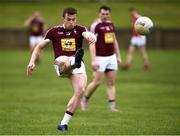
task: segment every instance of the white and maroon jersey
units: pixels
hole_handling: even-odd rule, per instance
[[[132,27],[133,25],[132,32],[132,36],[140,36],[140,35],[136,30],[135,32],[134,24],[136,20],[141,16],[137,14],[134,15],[132,15]]]
[[[45,38],[45,39],[49,39],[51,40],[53,45],[55,59],[56,58],[60,56],[73,56],[77,50],[77,49],[82,48],[83,38],[82,33],[86,31],[87,29],[85,27],[78,25],[77,25],[71,30],[67,30],[63,25],[59,25],[52,28],[46,33]]]
[[[109,21],[105,23],[104,23],[100,21],[102,20],[98,19],[93,23],[92,24],[90,28],[90,31],[96,35],[97,36],[96,49],[96,56],[110,56],[114,54],[114,41],[115,43],[114,35],[115,29],[113,23],[110,21]]]

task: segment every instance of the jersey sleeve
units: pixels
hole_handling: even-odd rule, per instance
[[[86,27],[82,26],[78,26],[78,30],[81,35],[84,34],[82,33],[88,31]]]
[[[45,38],[43,39],[50,39],[52,42],[53,38],[53,31],[54,33],[53,28],[49,30],[48,30],[45,35]]]
[[[90,32],[94,33],[95,35],[96,31],[95,28],[96,30],[96,24],[94,22],[90,27]]]
[[[86,30],[87,32],[87,28],[85,27],[81,27],[81,33],[85,32]]]

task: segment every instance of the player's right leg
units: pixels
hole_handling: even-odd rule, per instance
[[[107,83],[107,90],[109,107],[110,111],[115,112],[119,111],[118,110],[116,106],[116,90],[115,83],[116,75],[117,71],[115,70],[111,70],[107,72],[106,71]]]
[[[74,57],[62,56],[58,56],[60,57],[56,58],[55,63],[55,69],[57,73],[58,76],[65,75],[70,75],[72,70],[76,68],[80,68],[81,66],[82,60],[84,53],[83,49],[81,48],[79,49],[78,49]]]
[[[88,85],[84,96],[83,97],[81,101],[81,109],[83,110],[87,110],[88,106],[88,101],[89,99],[95,91],[97,87],[101,84],[102,81],[104,76],[104,72],[95,72],[93,73],[94,77],[93,81]]]
[[[128,70],[132,62],[134,51],[135,53],[135,46],[133,45],[129,45],[128,54],[126,62],[123,66],[123,69],[127,70],[127,68]]]

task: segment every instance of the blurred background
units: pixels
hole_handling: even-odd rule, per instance
[[[135,54],[132,68],[128,71],[118,70],[116,86],[117,88],[117,102],[119,109],[123,112],[114,113],[110,113],[107,108],[106,83],[99,87],[91,102],[91,106],[88,112],[77,111],[77,115],[72,119],[70,130],[67,134],[72,135],[116,135],[123,134],[128,135],[132,134],[145,135],[163,135],[180,135],[180,53],[180,0],[0,0],[0,135],[7,135],[27,134],[31,135],[36,134],[42,135],[49,134],[60,134],[56,129],[57,124],[63,115],[66,104],[72,94],[68,79],[60,79],[56,77],[53,67],[53,53],[50,48],[44,50],[41,56],[41,63],[34,71],[33,76],[29,77],[26,76],[26,67],[30,58],[30,53],[28,43],[29,33],[28,29],[24,26],[24,22],[34,11],[38,10],[41,14],[46,24],[46,31],[51,27],[62,23],[62,12],[65,7],[71,6],[78,9],[78,23],[88,27],[97,16],[98,9],[101,5],[105,4],[111,7],[112,12],[111,16],[117,30],[116,33],[120,46],[122,59],[125,61],[127,53],[127,49],[130,41],[132,24],[129,12],[129,7],[135,7],[139,13],[152,19],[154,26],[152,33],[147,36],[147,46],[150,62],[150,70],[144,71],[141,57],[139,51]],[[86,64],[88,79],[89,83],[92,79],[92,72],[90,64],[90,58],[87,50],[84,59]]]
[[[56,0],[52,0],[54,1],[46,0],[1,0],[0,7],[1,12],[0,13],[0,38],[1,48],[27,48],[27,30],[23,25],[26,18],[31,15],[33,11],[37,10],[41,13],[45,20],[48,29],[52,26],[57,25],[61,23],[62,16],[62,9],[68,6],[72,6],[78,9],[78,22],[88,27],[97,16],[97,12],[100,5],[105,4],[109,5],[112,9],[112,18],[117,28],[117,32],[119,41],[122,47],[126,47],[129,43],[130,36],[131,30],[131,18],[128,11],[129,7],[136,7],[139,13],[152,19],[155,27],[152,33],[148,37],[147,47],[155,49],[170,49],[179,48],[180,38],[180,28],[179,30],[180,20],[179,18],[180,14],[180,9],[179,11],[180,4],[178,0],[116,0]]]

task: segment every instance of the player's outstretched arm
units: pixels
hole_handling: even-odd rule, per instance
[[[38,57],[39,56],[41,51],[50,41],[49,39],[45,39],[47,40],[42,40],[34,49],[32,53],[30,61],[28,65],[27,66],[27,74],[28,76],[32,74],[32,72],[35,67],[36,66],[35,61]]]
[[[32,16],[30,16],[26,21],[25,19],[24,26],[28,27],[29,26],[30,26],[31,21],[35,18]]]

